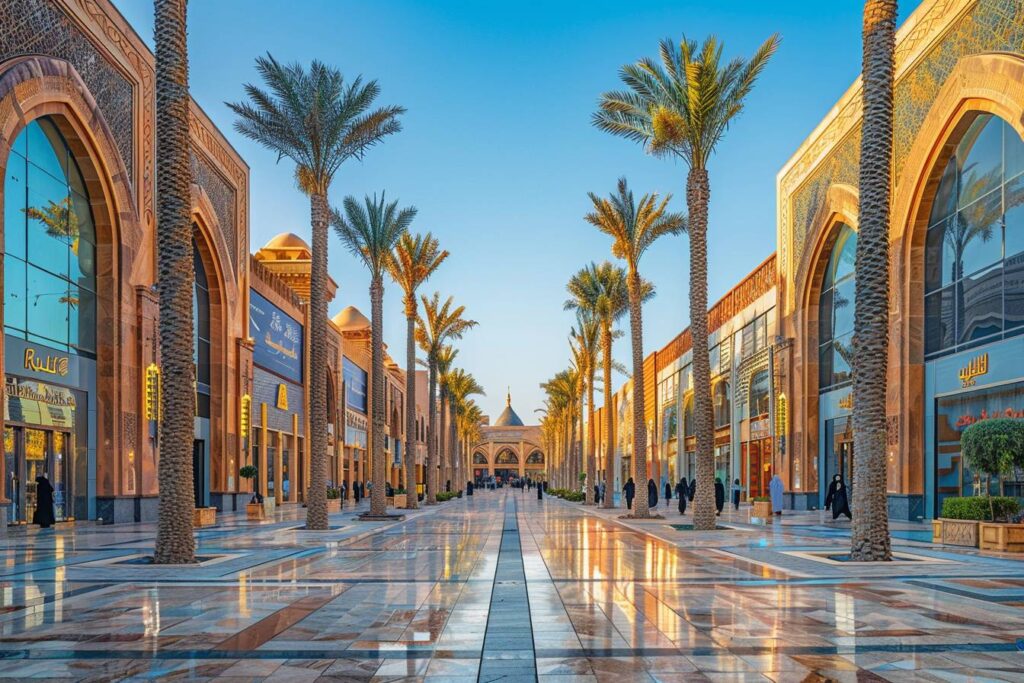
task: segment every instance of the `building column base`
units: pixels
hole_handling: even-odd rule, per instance
[[[784,509],[790,509],[796,511],[809,511],[817,509],[819,497],[817,491],[812,492],[788,492],[784,493]]]
[[[888,515],[890,520],[903,521],[920,521],[926,518],[925,509],[924,496],[920,494],[888,494]]]
[[[96,497],[96,514],[97,520],[104,524],[134,523],[156,521],[158,516],[159,498],[155,496],[138,496],[134,497]]]

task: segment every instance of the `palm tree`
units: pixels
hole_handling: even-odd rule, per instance
[[[738,59],[721,65],[722,47],[714,36],[709,36],[699,48],[695,42],[682,39],[677,49],[670,39],[660,43],[660,65],[650,57],[622,67],[619,75],[629,90],[605,93],[593,118],[594,124],[600,129],[643,144],[653,155],[678,157],[688,166],[687,192],[690,244],[690,325],[693,352],[694,412],[698,466],[694,524],[697,529],[714,529],[715,523],[713,481],[714,477],[713,428],[707,322],[707,226],[710,191],[707,163],[731,122],[743,109],[744,100],[778,46],[779,36],[773,35],[759,47],[749,61]]]
[[[415,324],[417,313],[416,293],[420,285],[425,282],[449,255],[448,251],[439,249],[439,242],[431,233],[412,235],[407,232],[401,236],[388,265],[388,270],[392,278],[402,289],[407,324],[406,375],[405,457],[404,461],[406,489],[409,494],[406,498],[406,508],[417,509],[415,455],[416,388],[415,375]]]
[[[565,304],[566,310],[588,311],[599,324],[603,374],[604,400],[606,416],[603,422],[605,433],[604,463],[606,495],[603,504],[605,508],[614,508],[612,465],[614,461],[614,426],[612,418],[612,387],[611,372],[616,365],[612,357],[613,340],[617,333],[611,328],[629,309],[628,273],[625,269],[608,261],[598,264],[593,263],[582,269],[571,278],[567,286],[570,298]],[[654,286],[645,279],[642,283],[642,301],[647,302],[654,294]]]
[[[893,140],[893,91],[897,0],[866,0],[863,19],[863,116],[859,172],[859,229],[856,250],[856,260],[853,375],[854,381],[854,444],[853,521],[851,531],[851,559],[858,561],[891,561],[891,543],[888,526],[886,449],[887,445],[886,407],[889,312],[889,242],[891,175]]]
[[[589,505],[594,504],[594,485],[596,481],[596,436],[594,426],[594,418],[595,408],[594,404],[595,382],[600,338],[600,322],[590,309],[579,309],[577,313],[577,326],[572,329],[571,336],[574,340],[573,354],[575,363],[582,367],[581,375],[585,396],[581,396],[581,401],[585,401],[587,409],[586,427],[587,431],[585,448],[583,453],[586,476],[585,504]],[[581,423],[581,441],[583,427]]]
[[[540,385],[548,395],[548,414],[546,419],[551,421],[556,427],[556,450],[559,460],[557,474],[557,485],[566,488],[573,488],[579,484],[572,470],[572,456],[575,439],[575,427],[579,409],[578,400],[579,374],[577,368],[571,367],[558,373],[553,377]]]
[[[638,486],[643,486],[647,479],[647,452],[644,395],[642,328],[642,306],[645,288],[639,272],[639,262],[644,252],[662,236],[679,234],[686,229],[686,219],[682,214],[670,212],[666,209],[672,195],[668,195],[659,203],[657,193],[644,195],[637,204],[623,177],[618,180],[617,193],[606,199],[588,193],[595,210],[585,216],[586,220],[613,239],[612,250],[613,255],[626,261],[632,347],[633,381],[633,417],[634,443],[633,474]],[[646,495],[637,495],[632,517],[645,518],[650,517]]]
[[[159,332],[162,390],[158,441],[160,453],[158,466],[159,512],[154,561],[159,564],[182,564],[195,562],[195,544],[193,532],[194,501],[192,457],[195,412],[193,338],[193,307],[194,271],[192,239],[188,64],[186,25],[186,0],[155,0],[157,176],[157,236],[159,307]]]
[[[439,293],[435,292],[431,298],[422,295],[423,313],[417,316],[416,337],[417,343],[427,356],[426,363],[428,370],[428,402],[427,461],[425,469],[426,504],[436,504],[437,482],[437,401],[438,359],[442,349],[448,341],[461,339],[465,332],[477,325],[476,321],[464,318],[465,306],[454,306],[452,297],[448,297],[442,304]]]
[[[310,479],[307,500],[306,529],[323,530],[328,526],[326,493],[328,460],[326,394],[326,374],[319,370],[327,367],[327,311],[329,188],[339,167],[349,159],[361,159],[370,148],[402,128],[398,117],[406,111],[397,105],[372,109],[380,90],[376,81],[363,82],[360,76],[347,84],[339,71],[318,61],[312,62],[308,71],[301,64],[283,65],[269,55],[256,59],[256,66],[267,90],[248,84],[244,88],[250,101],[226,104],[239,117],[234,126],[238,132],[296,164],[295,176],[299,189],[310,197],[311,217],[310,366],[317,369],[310,377]]]
[[[462,423],[464,412],[467,408],[472,395],[485,395],[484,389],[471,374],[460,368],[455,368],[448,373],[448,394],[450,406],[451,426],[451,439],[452,460],[455,472],[454,476],[457,490],[461,490],[465,483],[465,478],[462,474],[463,467],[462,446],[462,440],[460,436],[464,427]]]
[[[467,477],[473,469],[471,460],[472,446],[481,437],[480,422],[483,417],[483,411],[473,399],[467,399],[460,408],[457,418],[458,430],[464,454]]]
[[[369,517],[387,515],[385,481],[386,464],[384,446],[385,400],[383,322],[383,275],[392,256],[392,251],[415,217],[417,210],[413,207],[399,208],[397,200],[387,204],[383,191],[379,197],[366,196],[362,203],[348,195],[343,202],[344,215],[333,209],[331,213],[331,222],[340,239],[351,252],[362,260],[370,272],[371,326],[371,447],[372,485]]]
[[[448,428],[448,418],[451,414],[449,396],[449,384],[450,374],[454,367],[454,361],[459,352],[450,345],[444,345],[439,353],[436,361],[439,392],[439,462],[440,478],[439,487],[448,488],[445,482],[450,482],[451,454],[450,430]]]

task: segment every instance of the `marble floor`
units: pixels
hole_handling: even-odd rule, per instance
[[[618,519],[619,510],[598,510],[518,491],[499,489],[414,512],[398,523],[358,522],[352,509],[333,514],[331,532],[303,532],[301,508],[283,509],[271,521],[251,522],[238,515],[222,515],[217,526],[197,531],[202,565],[158,568],[131,561],[152,551],[154,525],[97,526],[82,524],[51,532],[17,528],[0,542],[0,677],[19,680],[430,681],[812,681],[1024,681],[1024,561],[933,546],[919,525],[894,525],[894,545],[902,560],[881,566],[831,561],[848,546],[848,526],[823,521],[815,515],[788,515],[765,526],[750,518],[747,507],[725,513],[720,531],[697,532],[675,527],[691,520],[663,507],[664,520],[637,522]]]

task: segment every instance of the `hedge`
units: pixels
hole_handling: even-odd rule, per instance
[[[995,519],[1009,519],[1017,515],[1021,507],[1018,499],[1011,497],[1002,497],[972,496],[970,497],[954,497],[946,498],[943,502],[941,517],[949,519],[986,521],[992,521],[992,509],[995,509]]]

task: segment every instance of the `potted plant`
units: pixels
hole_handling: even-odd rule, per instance
[[[341,498],[341,489],[334,487],[328,487],[326,495],[327,499],[327,508],[328,512],[340,512],[342,503]]]
[[[993,496],[947,497],[943,502],[940,519],[933,521],[933,542],[988,549],[1011,550],[1014,544],[1018,547],[1016,551],[1024,550],[1024,543],[1019,534],[1024,525],[1018,524],[1000,524],[992,520],[1009,519],[1018,513],[1020,507],[1016,498]],[[1002,548],[995,547],[992,543],[998,543],[999,538],[995,538],[986,546],[981,545],[981,528],[983,526],[996,530],[989,535],[1002,533],[1004,539]],[[1008,533],[1006,527],[1012,527],[1011,531],[1017,533]]]
[[[755,496],[753,499],[753,508],[752,517],[763,519],[768,519],[772,517],[772,513],[771,498],[768,496]]]
[[[399,488],[394,491],[394,506],[397,508],[401,508],[403,509],[407,507],[407,493],[405,488]]]
[[[1015,468],[1024,467],[1024,421],[1007,418],[980,420],[966,428],[961,435],[961,449],[964,462],[979,479],[984,495],[976,498],[987,503],[988,510],[984,511],[984,503],[967,508],[978,522],[977,542],[981,549],[1019,552],[1024,551],[1024,525],[1012,523],[1012,519],[1020,511],[1017,499],[991,496],[992,477],[1011,475]]]
[[[240,477],[251,481],[250,486],[252,490],[252,496],[246,507],[247,518],[251,520],[260,520],[265,518],[264,511],[264,507],[260,499],[262,498],[259,493],[255,490],[255,479],[258,474],[258,468],[250,464],[240,468],[239,473]]]

